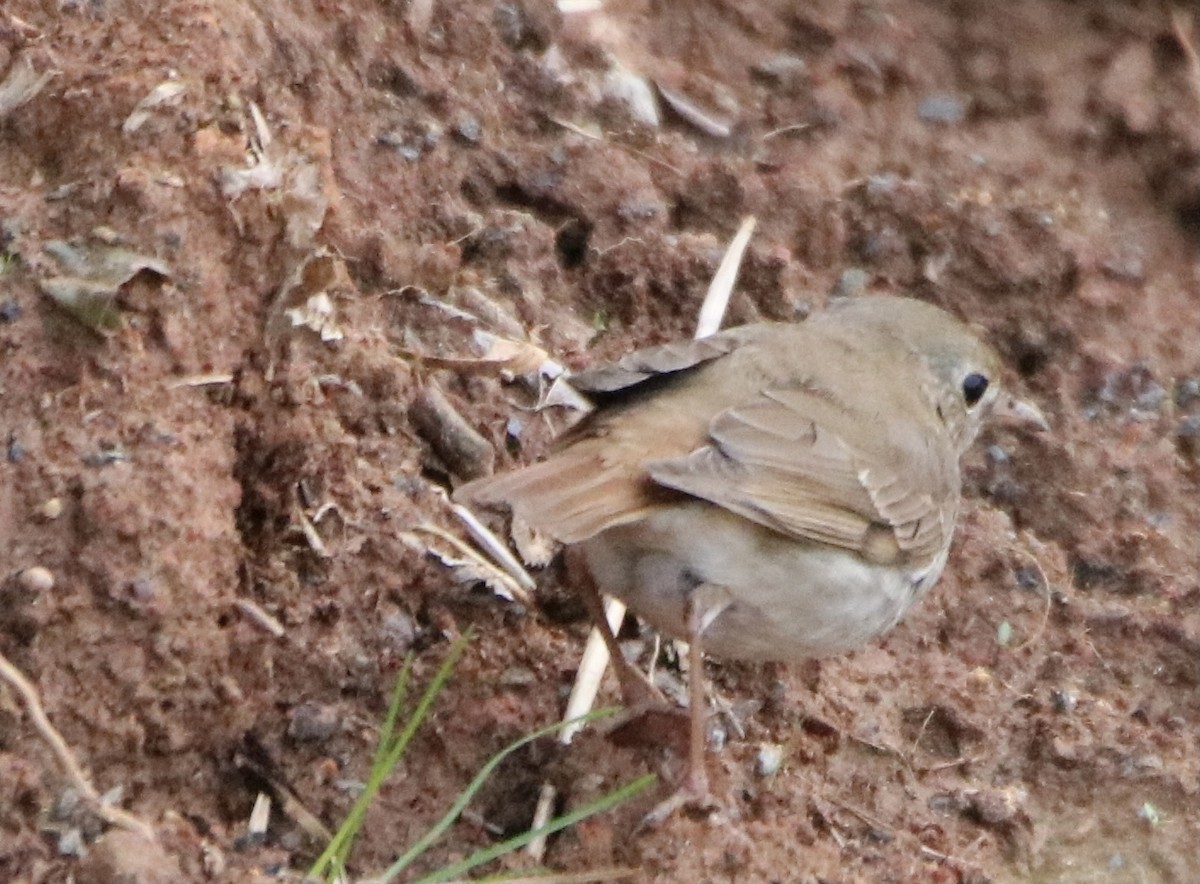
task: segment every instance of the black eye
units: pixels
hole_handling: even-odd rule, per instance
[[[989,381],[984,375],[974,372],[967,375],[962,382],[962,390],[964,399],[968,407],[973,407],[984,395],[989,385]]]

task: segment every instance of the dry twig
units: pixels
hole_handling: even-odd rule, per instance
[[[486,574],[488,579],[494,581],[494,586],[501,586],[509,597],[525,605],[530,605],[532,600],[528,591],[506,572],[481,555],[459,538],[432,523],[423,523],[414,527],[413,531],[433,536],[447,543],[458,553],[468,559],[470,563]]]
[[[156,833],[150,825],[133,814],[107,804],[89,780],[67,743],[49,720],[36,689],[23,673],[2,654],[0,654],[0,678],[14,689],[22,699],[31,722],[38,734],[51,750],[71,785],[85,800],[97,816],[108,824],[137,834],[151,842],[156,842]]]
[[[1047,626],[1052,607],[1052,592],[1049,580],[1039,560],[1030,553],[1020,551],[1027,557],[1037,571],[1042,585],[1045,603],[1041,620],[1037,629],[1023,642],[1014,648],[1014,652],[1019,651],[1039,641],[1043,635]]]
[[[615,146],[676,174],[680,177],[686,177],[684,172],[679,168],[668,163],[648,153],[616,141],[611,141],[602,136],[589,131],[569,121],[551,118],[552,122],[573,133],[588,139]]]

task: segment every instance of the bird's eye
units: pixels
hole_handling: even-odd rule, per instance
[[[972,407],[979,402],[989,387],[989,379],[980,373],[972,372],[965,377],[962,383],[962,391],[964,399],[968,407]]]

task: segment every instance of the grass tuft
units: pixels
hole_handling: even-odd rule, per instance
[[[398,733],[397,729],[408,694],[411,677],[412,657],[407,658],[394,687],[365,786],[327,846],[309,870],[309,877],[330,882],[350,880],[347,871],[352,849],[371,805],[382,786],[400,763],[414,735],[427,718],[434,703],[445,687],[471,639],[469,633],[456,640]],[[537,837],[561,831],[589,817],[618,806],[654,783],[656,777],[647,774],[581,807],[553,819],[545,825],[481,849],[460,861],[429,873],[417,880],[417,884],[435,884],[459,878],[470,870],[523,847]],[[529,743],[576,723],[591,721],[614,714],[615,709],[605,709],[539,729],[512,742],[490,758],[458,796],[444,815],[381,874],[370,881],[382,884],[394,881],[438,840],[457,820],[488,778],[507,757]]]

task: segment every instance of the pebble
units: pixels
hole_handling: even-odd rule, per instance
[[[780,54],[754,67],[752,72],[759,78],[769,83],[787,88],[795,88],[807,82],[809,78],[809,69],[807,63],[799,56],[788,54]]]
[[[1031,565],[1021,565],[1016,568],[1014,573],[1017,584],[1023,589],[1032,590],[1041,588],[1042,584],[1042,576],[1040,571],[1035,567]]]
[[[70,827],[63,831],[59,836],[57,844],[58,855],[78,858],[86,855],[87,851],[82,832],[78,827]]]
[[[995,681],[993,676],[985,667],[977,667],[968,675],[968,685],[973,688],[980,689],[990,686]]]
[[[538,678],[535,672],[530,668],[518,666],[510,666],[500,676],[499,683],[502,687],[513,688],[527,688],[537,684]]]
[[[23,589],[35,593],[49,592],[55,586],[55,578],[53,572],[43,566],[32,566],[21,571],[18,577],[18,582]]]
[[[461,142],[471,145],[478,145],[482,138],[482,126],[479,120],[473,116],[468,115],[460,118],[456,121],[452,129],[453,135]]]
[[[832,293],[833,297],[851,297],[859,294],[867,288],[871,281],[871,276],[865,269],[852,267],[844,270],[838,280]]]
[[[1194,438],[1200,436],[1200,415],[1194,415],[1186,418],[1180,422],[1178,429],[1178,435],[1183,438]]]
[[[1136,396],[1134,404],[1136,408],[1146,411],[1153,412],[1158,412],[1169,398],[1169,393],[1165,388],[1156,382],[1150,381],[1145,388]]]
[[[43,519],[47,521],[53,521],[59,518],[63,511],[63,503],[60,497],[52,497],[41,504],[38,509],[38,515]]]
[[[983,825],[998,826],[1009,823],[1020,811],[1027,797],[1023,790],[1010,788],[1001,790],[981,790],[967,796],[969,810]]]
[[[341,719],[335,707],[306,701],[292,711],[287,733],[294,740],[305,742],[323,742],[333,736],[339,730]]]
[[[782,765],[784,757],[783,747],[776,743],[764,743],[759,747],[756,759],[756,773],[762,777],[772,776],[778,772]]]
[[[123,884],[174,884],[185,879],[178,860],[157,843],[148,841],[136,833],[113,829],[93,844],[87,856],[80,861],[75,879],[83,884],[109,884],[114,881]]]
[[[399,654],[406,654],[412,647],[417,637],[417,628],[415,623],[409,615],[397,607],[392,607],[384,613],[379,622],[378,631],[378,636],[388,647],[392,651]]]
[[[986,449],[985,454],[988,460],[995,465],[1006,465],[1010,462],[1010,458],[1005,449],[998,445],[991,445]]]
[[[618,66],[607,73],[604,80],[603,91],[605,96],[624,105],[634,121],[656,129],[661,121],[658,105],[653,89],[645,79]]]
[[[1062,714],[1069,714],[1074,711],[1078,703],[1078,699],[1074,692],[1067,690],[1052,690],[1050,697],[1052,706],[1055,712]]]
[[[1200,378],[1188,378],[1179,383],[1176,388],[1175,397],[1175,402],[1178,407],[1186,407],[1192,402],[1200,399]]]
[[[961,123],[966,117],[966,107],[962,100],[956,96],[946,93],[933,93],[922,98],[918,106],[918,116],[925,122],[953,125]]]

